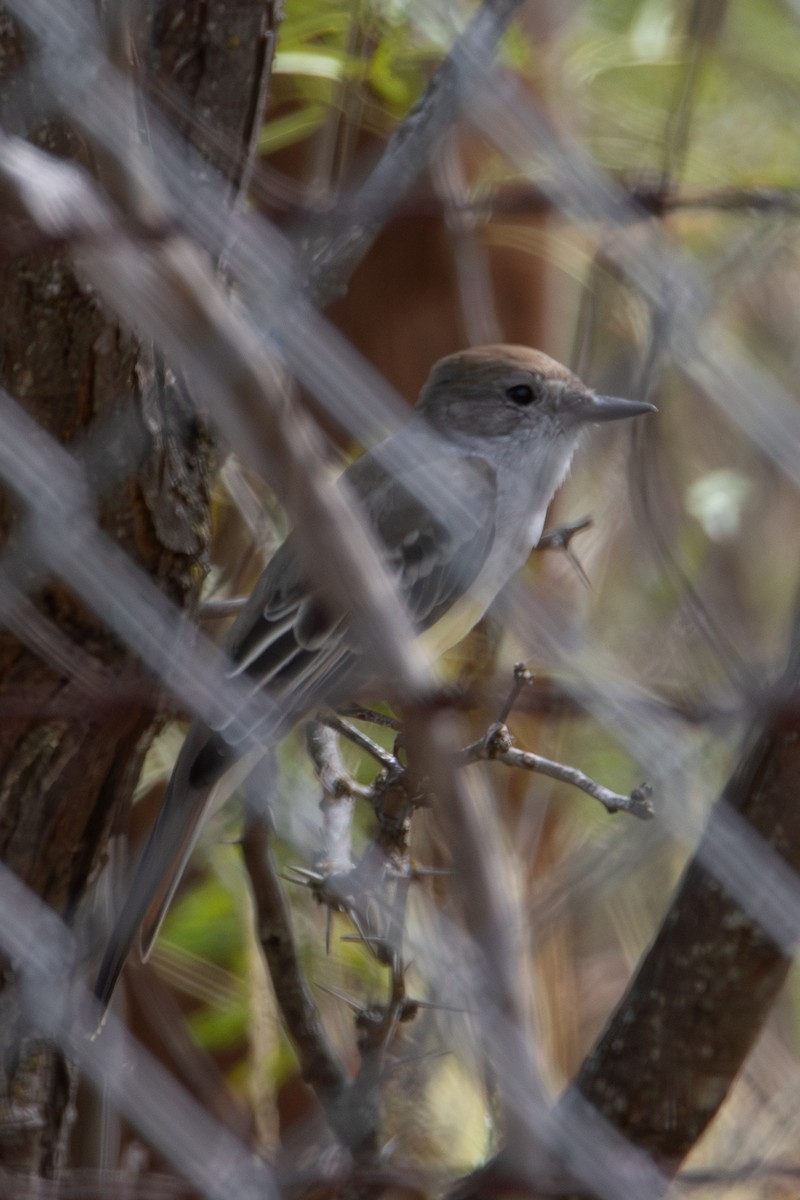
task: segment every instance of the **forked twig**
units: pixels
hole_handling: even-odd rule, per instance
[[[609,813],[623,811],[640,819],[648,820],[654,816],[650,786],[645,783],[636,788],[627,796],[616,793],[597,782],[577,768],[525,751],[515,748],[513,736],[504,723],[497,723],[490,730],[487,736],[467,746],[462,752],[462,761],[465,765],[479,761],[498,761],[510,766],[536,772],[569,784],[589,795],[603,805]]]

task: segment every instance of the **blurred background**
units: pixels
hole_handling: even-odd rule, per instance
[[[552,1102],[578,1073],[657,932],[712,807],[741,756],[744,737],[767,712],[792,644],[800,557],[798,404],[800,295],[798,104],[800,85],[800,7],[792,0],[528,0],[501,39],[491,97],[464,101],[349,278],[335,280],[323,314],[351,348],[411,405],[435,359],[465,346],[507,341],[537,347],[565,363],[598,392],[653,401],[659,415],[597,432],[580,454],[550,513],[549,527],[592,517],[566,548],[535,552],[521,579],[441,669],[454,689],[464,742],[482,737],[502,712],[517,661],[534,673],[507,720],[519,747],[575,767],[622,796],[648,781],[656,819],[610,813],[569,784],[498,763],[474,764],[515,907],[537,1063]],[[252,932],[252,903],[238,845],[240,807],[234,801],[210,821],[149,964],[130,964],[114,1010],[216,1119],[281,1165],[296,1192],[325,1177],[322,1114],[299,1070]],[[453,46],[473,7],[402,0],[284,0],[282,16],[269,4],[271,74],[255,154],[239,182],[249,216],[263,215],[281,232],[309,281],[331,230],[358,222],[354,199]],[[480,1058],[480,1032],[458,985],[444,920],[457,923],[446,872],[411,886],[405,928],[407,993],[424,1005],[397,1030],[380,1080],[385,1156],[423,1196],[489,1159],[499,1148],[493,1082]],[[300,729],[281,745],[273,808],[276,856],[284,876],[303,970],[333,1045],[350,1072],[359,1070],[357,1015],[387,1001],[388,973],[343,914],[331,913],[296,872],[320,866],[320,788]],[[787,1197],[796,1193],[800,1055],[794,968],[717,1117],[686,1159],[675,1192]],[[247,594],[288,524],[267,481],[229,452],[223,438],[194,449],[209,471],[209,508],[180,546],[180,587],[137,542],[132,553],[215,641],[228,623],[207,604]],[[83,1083],[65,1162],[70,1169],[117,1170],[170,1191],[163,1161]],[[138,85],[156,110],[219,158],[227,142],[190,87],[197,60],[164,38],[156,55],[140,52]],[[133,848],[156,813],[189,716],[174,699],[159,711],[145,700],[140,762],[128,770]],[[350,420],[301,380],[295,398],[322,426],[328,462],[336,469],[374,437],[353,406]],[[5,321],[44,251],[4,224]],[[431,812],[414,816],[412,861],[447,872],[452,858]],[[71,376],[71,431],[53,415],[49,430],[68,446],[111,416],[81,402],[80,367]],[[194,20],[194,5],[133,5],[136,38]],[[22,403],[27,366],[6,333],[5,387]],[[12,127],[59,155],[77,152],[39,134],[30,104]],[[375,814],[357,805],[352,832],[357,853],[370,851]],[[125,816],[115,813],[109,857],[123,879]],[[369,757],[347,746],[347,765],[363,787],[376,776]],[[756,891],[764,883],[757,859],[739,864]],[[5,671],[9,713],[20,719],[12,671]],[[369,726],[369,733],[391,749],[392,733]],[[477,97],[485,63],[470,62]],[[34,75],[10,73],[23,93]],[[12,549],[20,527],[5,513]],[[366,395],[373,377],[352,368]],[[116,519],[103,498],[104,528]],[[741,989],[758,987],[743,969]]]

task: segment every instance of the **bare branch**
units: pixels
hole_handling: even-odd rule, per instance
[[[311,759],[323,790],[323,795],[320,806],[323,814],[322,859],[326,871],[338,872],[352,869],[352,846],[350,833],[356,797],[370,794],[369,790],[359,786],[346,769],[339,752],[338,740],[334,731],[318,720],[310,723],[307,729],[307,745]]]
[[[331,730],[341,735],[375,759],[385,770],[396,774],[402,769],[396,757],[390,753],[352,724],[333,713],[320,714],[318,719]]]
[[[610,814],[622,810],[641,819],[650,820],[654,814],[648,786],[643,784],[627,796],[615,793],[593,780],[578,769],[514,747],[514,737],[503,723],[493,726],[484,738],[466,747],[462,752],[462,760],[465,764],[480,761],[499,761],[506,765],[536,772],[569,784],[584,792],[600,802]]]
[[[287,902],[271,852],[271,835],[267,821],[249,812],[245,825],[242,842],[244,861],[250,880],[256,912],[256,931],[270,974],[280,1010],[299,1058],[302,1074],[322,1103],[330,1126],[345,1146],[356,1152],[374,1137],[374,1129],[370,1122],[365,1129],[359,1113],[351,1110],[348,1099],[350,1084],[348,1075],[327,1035],[300,965]]]

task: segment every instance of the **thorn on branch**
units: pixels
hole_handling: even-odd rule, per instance
[[[377,934],[369,934],[359,928],[358,923],[354,920],[357,930],[357,934],[346,934],[342,935],[341,941],[350,943],[357,942],[364,943],[381,965],[386,966],[391,966],[394,959],[394,951],[384,936]],[[351,919],[355,919],[350,912]]]
[[[536,550],[554,549],[563,551],[568,550],[574,536],[592,527],[594,521],[588,516],[569,523],[558,526],[544,532],[536,546]]]
[[[559,526],[544,533],[537,544],[536,550],[554,549],[564,552],[584,585],[590,589],[592,585],[580,561],[570,545],[575,535],[582,532],[591,527],[593,523],[592,518],[587,516],[570,523]]]
[[[409,871],[409,878],[413,880],[417,880],[428,877],[436,878],[437,877],[452,877],[454,873],[453,868],[442,868],[432,867],[412,866]]]
[[[285,874],[281,876],[287,881],[304,887],[311,891],[316,901],[333,911],[344,913],[351,916],[354,904],[353,888],[350,886],[352,871],[321,870],[313,870],[297,865],[292,865],[289,869],[294,875]]]

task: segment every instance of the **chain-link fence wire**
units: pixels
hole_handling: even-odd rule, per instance
[[[421,653],[372,540],[347,498],[329,485],[319,433],[289,392],[288,376],[301,383],[327,417],[361,444],[372,445],[403,422],[404,408],[385,382],[315,308],[337,291],[456,119],[477,130],[521,179],[532,178],[552,213],[597,231],[606,270],[637,298],[650,322],[645,365],[627,387],[657,399],[663,412],[631,441],[630,538],[629,583],[610,592],[634,631],[600,642],[590,623],[565,619],[545,595],[517,581],[502,600],[502,625],[538,664],[559,671],[566,702],[578,702],[646,774],[656,798],[657,822],[577,840],[535,892],[531,934],[522,898],[525,864],[514,855],[482,776],[449,770],[450,755],[469,735],[450,715],[427,709],[408,734],[437,796],[454,876],[455,909],[418,896],[419,916],[403,925],[401,954],[437,1001],[461,1010],[443,1024],[475,1078],[486,1077],[506,1146],[505,1168],[538,1188],[573,1186],[606,1197],[664,1194],[673,1167],[618,1134],[608,1109],[591,1108],[577,1090],[558,1103],[550,1086],[547,1042],[530,1031],[537,990],[530,945],[541,956],[565,906],[591,903],[658,858],[668,836],[689,849],[699,842],[712,800],[736,756],[742,729],[780,718],[791,729],[795,663],[783,672],[780,631],[747,646],[739,596],[720,592],[737,567],[687,578],[675,515],[681,452],[691,457],[693,436],[722,436],[706,410],[694,425],[674,383],[721,410],[728,443],[759,476],[774,476],[776,504],[786,506],[798,482],[798,409],[791,390],[749,351],[725,295],[759,271],[746,247],[713,274],[632,200],[495,57],[497,41],[516,5],[486,4],[464,29],[434,85],[364,183],[292,240],[254,212],[230,205],[230,184],[193,153],[115,62],[113,32],[126,10],[113,5],[104,26],[90,3],[30,0],[6,6],[33,39],[25,70],[49,115],[65,115],[79,127],[100,168],[95,176],[28,143],[4,136],[0,151],[4,208],[48,241],[66,244],[81,278],[137,337],[153,342],[211,418],[221,442],[270,484],[302,535],[307,569],[354,608],[375,676],[392,679],[391,699],[414,710],[433,687],[433,666]],[[36,654],[91,683],[80,648],[33,603],[42,580],[56,576],[139,658],[179,706],[213,725],[235,713],[244,740],[261,747],[281,714],[228,676],[222,652],[198,633],[97,523],[97,499],[139,461],[135,437],[115,422],[94,431],[77,459],[3,395],[0,473],[21,504],[21,516],[2,565],[3,625]],[[266,1167],[160,1077],[143,1048],[124,1040],[113,1019],[97,1041],[89,1036],[96,1020],[73,980],[75,957],[69,933],[4,876],[3,948],[16,970],[28,1015],[110,1098],[139,1132],[205,1195],[264,1193],[315,1175],[307,1157],[319,1151],[314,1130],[277,1185]],[[722,804],[701,840],[699,860],[763,937],[790,957],[795,943],[797,882],[784,842]],[[664,655],[674,655],[678,682],[706,673],[715,683],[701,694],[712,711],[690,724],[680,695],[658,702]],[[758,1136],[784,1153],[797,1121],[787,1101]],[[797,1063],[784,1061],[772,1073],[785,1097],[797,1093]],[[734,1165],[761,1157],[741,1131],[726,1146]],[[352,1112],[336,1096],[327,1111],[345,1145]],[[654,589],[655,572],[670,574],[679,602],[668,607]],[[349,1085],[336,1048],[326,1047],[336,1093]],[[233,297],[209,264],[221,261],[236,288]],[[446,500],[433,489],[423,500],[440,513]],[[602,467],[620,473],[623,466],[603,450]],[[310,1032],[311,1052],[322,1053],[324,1034]],[[792,636],[785,599],[783,639]],[[690,628],[686,652],[676,635]]]

